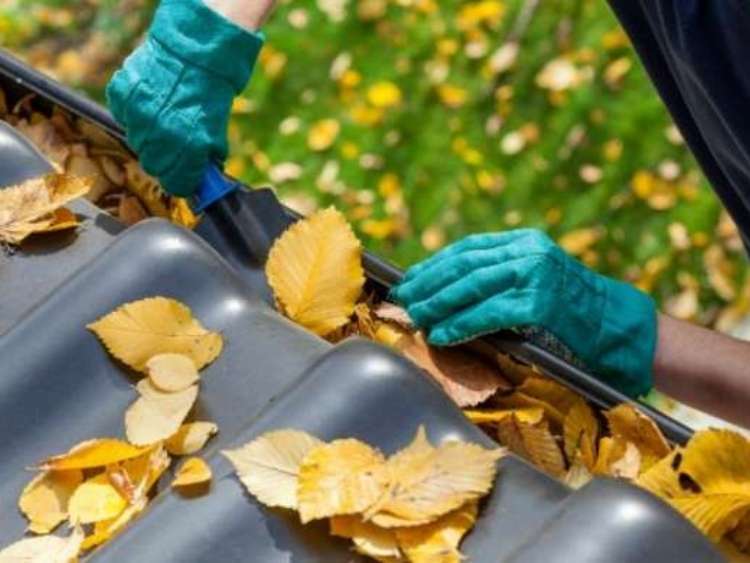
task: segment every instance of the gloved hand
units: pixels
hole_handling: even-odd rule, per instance
[[[652,368],[657,336],[656,306],[648,296],[629,285],[596,274],[568,255],[539,230],[522,229],[506,232],[471,236],[447,247],[432,257],[408,270],[403,280],[392,292],[392,297],[406,307],[416,325],[428,331],[429,341],[437,345],[457,344],[502,329],[533,326],[546,330],[567,347],[588,367],[610,384],[632,397],[645,393],[652,385]]]
[[[166,190],[174,195],[187,196],[196,191],[207,164],[223,162],[227,154],[226,130],[233,97],[242,91],[252,72],[255,61],[263,43],[262,35],[238,26],[207,6],[200,0],[163,0],[157,11],[145,42],[127,58],[122,68],[115,73],[106,91],[108,105],[116,120],[126,129],[128,142],[137,153],[144,169],[159,179]]]

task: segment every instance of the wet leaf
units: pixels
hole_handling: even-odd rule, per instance
[[[171,484],[172,487],[184,487],[198,485],[203,485],[211,481],[212,473],[210,466],[202,459],[198,457],[192,457],[185,460],[178,470]]]
[[[91,187],[88,180],[64,174],[51,174],[42,177],[29,180],[21,184],[5,188],[0,190],[0,243],[19,244],[30,235],[50,230],[57,220],[59,226],[60,215],[55,216],[55,211],[67,203],[86,194]]]
[[[32,532],[39,534],[46,534],[52,531],[62,522],[68,518],[68,502],[73,493],[83,480],[83,474],[79,469],[65,471],[43,472],[34,477],[26,486],[21,494],[18,504],[21,511],[29,521],[28,529]]]
[[[171,353],[183,354],[191,358],[197,368],[201,369],[212,361],[220,354],[223,345],[221,335],[207,330],[193,317],[190,309],[178,301],[164,297],[153,297],[125,304],[88,326],[99,338],[112,355],[135,370],[144,372],[147,361],[158,354]]]
[[[501,448],[489,450],[475,444],[449,441],[436,448],[428,442],[424,428],[420,427],[414,440],[408,447],[390,457],[386,465],[389,476],[388,490],[365,514],[366,519],[382,527],[414,526],[429,523],[470,501],[480,498],[490,491],[497,469],[496,463],[506,452]]]
[[[310,451],[323,444],[320,440],[304,432],[296,430],[279,430],[268,432],[239,448],[222,452],[233,464],[239,478],[250,494],[267,506],[294,509],[298,508],[297,493],[298,478],[301,463]]]
[[[183,424],[176,433],[167,439],[164,444],[168,452],[173,455],[190,455],[195,453],[202,449],[211,437],[218,432],[218,426],[211,422],[196,421]]]
[[[383,493],[387,484],[388,476],[383,455],[378,451],[355,439],[342,439],[314,447],[304,458],[300,466],[297,489],[298,507],[302,523],[306,523],[312,520],[334,516],[360,513],[372,505]]]
[[[323,337],[348,322],[365,281],[361,260],[362,248],[345,219],[336,209],[328,208],[296,223],[277,239],[270,252],[266,266],[266,273],[277,300],[288,317]]]

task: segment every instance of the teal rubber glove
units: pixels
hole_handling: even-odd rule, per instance
[[[208,163],[222,163],[227,155],[227,126],[233,98],[242,91],[249,79],[263,42],[263,35],[245,30],[226,19],[199,0],[163,0],[156,13],[145,42],[127,58],[122,68],[115,73],[106,91],[108,105],[115,118],[126,130],[128,143],[139,156],[143,168],[161,181],[164,188],[171,194],[184,197],[192,194],[198,186]]]
[[[648,296],[629,285],[596,274],[571,257],[540,231],[522,229],[503,233],[474,235],[451,245],[425,261],[409,269],[401,283],[392,291],[392,297],[404,306],[417,326],[427,331],[430,342],[437,345],[453,345],[503,329],[533,327],[544,329],[565,346],[589,368],[612,386],[633,397],[646,393],[652,386],[652,368],[657,335],[656,306]]]

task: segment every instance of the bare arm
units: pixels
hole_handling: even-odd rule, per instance
[[[229,20],[252,31],[258,30],[263,24],[274,7],[275,0],[205,0],[206,4]]]
[[[750,428],[750,343],[746,342],[659,314],[658,327],[658,340],[654,363],[654,384],[657,389],[685,403],[739,425]]]

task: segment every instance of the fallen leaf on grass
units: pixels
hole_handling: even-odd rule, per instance
[[[218,432],[218,426],[211,422],[196,421],[183,424],[176,433],[165,441],[165,446],[168,452],[173,455],[188,455],[196,453],[203,448],[210,438]]]
[[[138,447],[120,440],[109,438],[101,438],[84,441],[70,449],[67,453],[48,458],[40,463],[38,468],[43,470],[60,471],[76,469],[87,469],[99,467],[138,457],[147,452],[150,448]]]
[[[383,493],[387,484],[388,474],[385,465],[385,459],[380,452],[355,439],[342,439],[318,446],[309,451],[300,465],[297,489],[298,507],[302,523],[306,523],[312,520],[333,516],[360,513],[372,505]]]
[[[211,469],[205,461],[198,457],[192,457],[185,460],[178,470],[171,484],[172,487],[185,487],[208,483],[212,477],[212,473]]]
[[[424,427],[420,427],[412,443],[406,448],[390,457],[386,464],[389,477],[388,489],[365,513],[365,519],[383,527],[413,526],[429,523],[466,503],[484,496],[492,488],[497,468],[495,462],[505,454],[504,448],[489,450],[475,444],[453,441],[448,441],[435,449],[427,439]]]
[[[125,411],[125,429],[128,440],[133,444],[141,446],[146,446],[169,438],[177,432],[193,406],[198,396],[198,385],[193,385],[184,390],[172,393],[167,393],[155,388],[149,379],[142,379],[136,387],[141,396]]]
[[[0,243],[19,244],[31,234],[55,230],[71,220],[68,215],[54,214],[57,210],[70,201],[86,194],[90,187],[90,180],[64,174],[51,174],[42,177],[29,180],[21,184],[0,190]]]
[[[182,354],[168,353],[163,354],[159,354],[149,359],[146,364],[146,371],[155,387],[163,391],[172,392],[176,392],[184,390],[199,380],[199,374],[192,359],[188,356]]]
[[[67,538],[53,535],[47,535],[23,539],[5,548],[0,551],[0,563],[73,563],[77,561],[84,537],[84,532],[80,527],[76,527]]]
[[[98,337],[113,356],[137,371],[143,372],[148,361],[158,354],[173,353],[186,355],[192,359],[197,369],[201,369],[212,361],[220,354],[223,345],[220,334],[206,330],[192,315],[191,309],[176,300],[163,297],[153,297],[125,304],[88,326]]]
[[[365,281],[361,260],[362,248],[342,214],[333,208],[328,208],[294,224],[277,239],[270,251],[265,271],[270,285],[283,313],[291,319],[321,336],[325,336],[348,322]]]
[[[439,348],[430,346],[425,340],[423,335],[419,332],[412,335],[405,335],[398,343],[398,347],[404,355],[431,375],[458,406],[463,407],[474,406],[486,400],[500,390],[510,389],[510,385],[501,377],[496,369],[470,353],[457,348]]]
[[[320,440],[304,432],[296,430],[280,430],[267,433],[239,448],[222,452],[233,464],[240,480],[250,493],[267,506],[294,509],[298,508],[297,489],[300,466],[303,460],[311,450],[323,444]]]
[[[83,480],[83,474],[79,469],[74,470],[50,472],[46,471],[39,474],[32,479],[22,492],[18,502],[19,508],[29,521],[28,529],[37,534],[47,534],[68,518],[68,502],[73,493]]]

